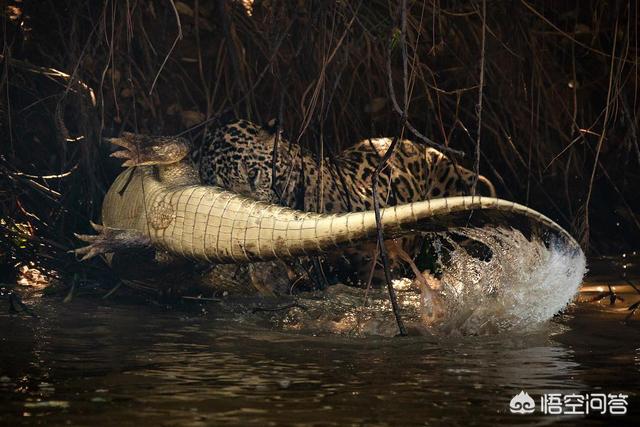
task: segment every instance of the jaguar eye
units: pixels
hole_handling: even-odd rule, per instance
[[[253,181],[254,180],[256,179],[258,174],[258,170],[256,169],[251,169],[248,173],[248,178]]]

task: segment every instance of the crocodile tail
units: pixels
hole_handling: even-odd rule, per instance
[[[371,211],[329,215],[305,213],[285,208],[275,210],[267,205],[257,203],[250,207],[249,218],[254,218],[243,224],[248,228],[234,230],[224,246],[225,253],[212,253],[219,261],[261,260],[319,254],[337,248],[353,245],[374,238],[377,232],[375,213]],[[539,224],[558,233],[573,247],[579,248],[578,244],[568,232],[546,216],[525,206],[501,199],[476,196],[462,196],[458,197],[435,199],[381,209],[381,221],[386,237],[394,237],[419,231],[442,231],[453,227],[466,225],[472,212],[481,212],[491,219],[505,215],[526,218],[535,224]]]

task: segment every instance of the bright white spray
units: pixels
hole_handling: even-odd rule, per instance
[[[441,317],[432,322],[431,328],[437,333],[485,334],[497,333],[511,330],[524,331],[535,328],[563,309],[577,294],[586,270],[586,261],[583,252],[576,248],[569,248],[561,239],[553,239],[548,247],[536,236],[530,241],[518,230],[498,228],[457,229],[459,234],[482,243],[491,248],[492,256],[488,262],[472,256],[462,247],[449,238],[445,237],[454,248],[451,254],[451,261],[444,271],[439,283],[435,284],[442,308]],[[431,301],[423,298],[424,308],[429,312]]]

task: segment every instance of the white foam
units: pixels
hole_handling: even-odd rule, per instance
[[[447,233],[439,235],[449,249],[440,249],[450,259],[443,264],[443,273],[440,279],[426,274],[427,283],[436,292],[425,292],[419,281],[406,278],[394,281],[403,320],[411,332],[445,337],[461,335],[489,335],[493,334],[527,332],[538,328],[566,306],[576,296],[586,269],[585,255],[578,248],[569,248],[562,240],[553,240],[548,247],[538,238],[534,237],[529,241],[520,231],[504,228],[487,227],[455,229],[456,233],[482,243],[489,248],[490,259],[485,261],[471,255]],[[271,320],[280,328],[315,334],[325,333],[358,336],[380,335],[393,337],[398,331],[386,288],[375,288],[368,290],[335,284],[323,292],[298,296],[298,302],[305,307],[271,313]],[[434,305],[429,295],[436,295]]]
[[[451,254],[451,261],[445,269],[439,283],[438,297],[441,301],[442,308],[439,319],[431,319],[431,330],[440,333],[481,334],[508,331],[525,331],[535,328],[563,309],[576,295],[586,272],[586,260],[582,250],[567,247],[565,243],[553,238],[548,248],[540,239],[533,237],[531,241],[527,240],[519,230],[499,228],[458,229],[460,234],[486,244],[494,254],[489,261],[484,261],[470,255],[450,238],[445,237],[454,248]],[[432,308],[429,298],[423,298],[425,312],[429,312]]]

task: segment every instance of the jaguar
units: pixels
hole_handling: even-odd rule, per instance
[[[373,210],[372,178],[384,154],[392,143],[392,138],[371,138],[362,140],[332,158],[318,158],[300,145],[285,138],[275,121],[260,125],[247,120],[239,120],[217,127],[204,138],[202,145],[195,153],[201,179],[203,183],[217,186],[264,201],[280,204],[301,210],[326,213]],[[475,176],[474,172],[457,164],[439,150],[424,146],[407,139],[401,139],[393,154],[380,174],[377,195],[382,207],[434,198],[470,194]],[[373,272],[377,252],[374,243],[332,255],[330,264],[340,264],[340,269],[355,272],[349,281],[367,283]],[[492,182],[480,174],[477,181],[478,194],[495,197],[496,193]],[[399,244],[401,248],[413,246],[404,241]]]

